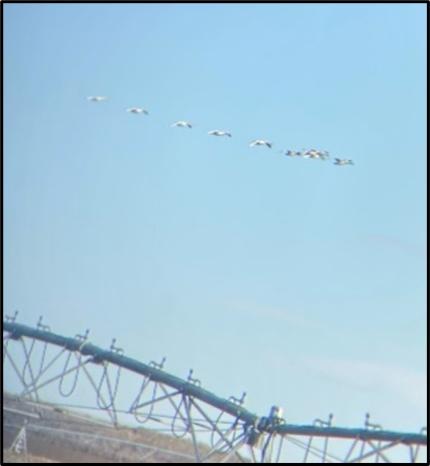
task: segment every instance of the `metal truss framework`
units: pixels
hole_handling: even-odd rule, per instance
[[[426,453],[427,437],[425,427],[418,433],[403,433],[383,430],[381,426],[369,422],[369,414],[365,419],[364,428],[351,429],[332,426],[332,414],[327,421],[317,419],[310,425],[295,425],[287,423],[272,410],[268,416],[260,417],[244,409],[245,392],[240,398],[223,399],[202,388],[191,369],[186,381],[163,371],[165,357],[160,364],[152,361],[148,365],[126,356],[113,339],[109,350],[104,350],[90,343],[88,339],[89,331],[71,338],[52,333],[40,318],[36,328],[15,323],[16,315],[3,321],[3,364],[11,371],[21,388],[19,399],[40,403],[45,389],[56,386],[62,398],[80,398],[77,393],[81,384],[91,388],[93,397],[85,407],[106,413],[112,426],[122,426],[125,420],[147,425],[148,429],[161,430],[160,426],[177,438],[191,439],[195,462],[297,462],[348,463],[371,462],[381,463],[400,462],[421,462]],[[76,409],[80,406],[69,404]]]

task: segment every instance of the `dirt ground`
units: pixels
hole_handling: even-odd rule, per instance
[[[25,462],[30,463],[55,463],[58,461],[51,460],[47,458],[30,455],[17,454],[3,449],[3,455],[4,463],[21,463]]]
[[[189,440],[175,438],[171,435],[158,433],[144,428],[116,427],[98,424],[90,417],[86,420],[81,417],[77,421],[73,413],[40,404],[36,407],[23,401],[4,394],[3,427],[3,455],[4,463],[52,463],[56,462],[69,463],[190,463],[195,462],[194,448]],[[9,450],[25,420],[22,412],[29,413],[27,417],[26,439],[28,455],[18,454]],[[209,450],[207,445],[200,445],[202,453]],[[217,453],[212,459],[217,461]]]

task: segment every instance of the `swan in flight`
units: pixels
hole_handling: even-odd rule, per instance
[[[215,130],[213,130],[208,132],[209,135],[219,136],[223,136],[232,137],[231,133],[227,131]]]
[[[354,165],[354,164],[353,160],[347,159],[342,159],[337,158],[333,159],[335,160],[334,164],[337,165],[341,165],[339,166],[346,165]]]
[[[291,150],[283,150],[278,152],[281,153],[284,155],[291,157],[293,157],[301,155],[301,154],[302,153]]]
[[[148,111],[142,108],[138,107],[132,107],[125,110],[128,112],[136,114],[143,114],[148,115],[149,113]]]
[[[86,98],[88,99],[87,100],[94,102],[100,102],[108,99],[104,96],[90,96]]]
[[[257,140],[259,139],[252,141],[249,146],[252,147],[256,146],[260,146],[264,145],[270,148],[272,147],[272,143],[264,140]]]
[[[307,150],[303,153],[303,157],[306,158],[310,158],[314,159],[315,158],[319,158],[319,151],[315,149],[309,149],[311,150]]]
[[[329,158],[329,153],[328,151],[324,151],[313,149],[311,149],[304,152],[303,155],[304,158],[318,159],[325,160],[328,158]]]
[[[190,122],[186,121],[177,121],[170,126],[173,127],[185,127],[192,128],[192,126]]]

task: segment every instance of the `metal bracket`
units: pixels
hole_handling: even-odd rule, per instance
[[[243,392],[241,398],[236,398],[235,396],[231,396],[229,397],[229,401],[231,401],[236,404],[240,406],[242,406],[244,403],[247,393],[245,392]]]
[[[150,366],[157,369],[162,370],[165,362],[166,361],[166,357],[163,357],[161,362],[159,363],[154,362],[156,361],[150,361],[149,366]]]
[[[44,331],[51,331],[51,329],[48,325],[44,325],[42,324],[43,316],[40,316],[37,324],[37,328]]]
[[[201,381],[198,379],[192,377],[193,371],[193,369],[190,369],[187,379],[188,382],[193,384],[199,387],[201,386]]]

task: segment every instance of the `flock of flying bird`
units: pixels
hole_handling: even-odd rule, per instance
[[[303,149],[302,151],[284,150],[286,151],[279,151],[286,156],[291,157],[299,157],[313,159],[327,160],[330,156],[329,151],[312,149],[307,150]],[[267,140],[259,139],[255,139],[249,145],[250,147],[265,146],[271,150],[273,144]],[[207,133],[210,135],[222,137],[225,136],[231,138],[232,136],[229,131],[219,130],[212,130]],[[130,113],[148,115],[149,113],[146,109],[139,107],[130,107],[125,110]],[[353,161],[349,159],[334,158],[334,165],[344,166],[345,165],[354,165]],[[192,124],[188,121],[180,120],[172,124],[171,127],[192,128]],[[101,102],[107,100],[107,97],[103,96],[90,96],[86,98],[92,102]]]

